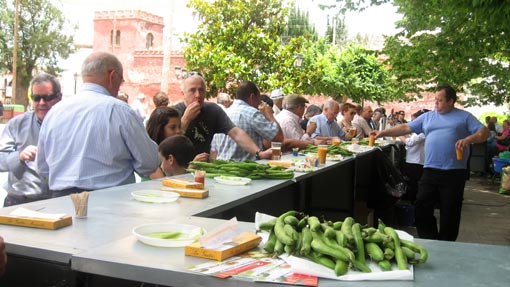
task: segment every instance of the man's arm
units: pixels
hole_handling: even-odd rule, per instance
[[[481,128],[475,133],[457,141],[456,144],[456,148],[461,149],[463,149],[468,146],[472,143],[481,143],[487,140],[487,139],[490,135],[490,132],[488,128],[484,126],[484,127]]]
[[[260,150],[261,150],[253,141],[248,135],[247,133],[238,127],[234,127],[228,132],[228,136],[229,136],[240,146],[247,152],[253,155],[254,155]],[[271,153],[259,153],[260,158],[269,158],[271,155]]]
[[[0,139],[0,171],[5,172],[10,172],[18,178],[22,177],[26,167],[25,160],[35,160],[35,153],[38,149],[34,146],[27,146],[24,151],[20,151],[16,150],[16,137],[19,132],[15,127],[11,125],[7,125],[3,131],[2,135]]]
[[[378,138],[386,136],[394,136],[394,137],[412,133],[412,131],[408,124],[401,124],[390,129],[386,129],[381,131],[372,131],[371,134],[375,135],[376,138]]]

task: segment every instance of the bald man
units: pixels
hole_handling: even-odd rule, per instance
[[[40,174],[48,178],[50,189],[53,197],[61,196],[85,190],[96,190],[135,182],[134,171],[143,177],[147,177],[159,167],[158,146],[149,137],[140,118],[126,103],[116,99],[120,86],[124,81],[122,64],[114,55],[104,52],[94,52],[86,58],[82,66],[83,88],[77,95],[53,107],[48,114],[41,129],[38,143],[39,151],[37,158],[37,163]]]

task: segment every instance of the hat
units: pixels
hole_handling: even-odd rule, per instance
[[[288,106],[292,106],[296,107],[310,102],[307,99],[300,95],[296,94],[292,94],[290,95],[285,97],[284,100],[283,104],[285,107]]]
[[[142,93],[141,93],[137,95],[137,99],[145,99],[145,95]]]
[[[282,90],[280,89],[276,89],[272,91],[271,94],[270,98],[273,100],[275,100],[282,99],[284,96],[284,94]]]

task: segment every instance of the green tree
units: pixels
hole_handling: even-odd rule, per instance
[[[299,7],[295,6],[290,10],[287,23],[287,27],[282,38],[286,43],[288,39],[297,37],[302,36],[308,39],[315,41],[318,39],[318,34],[314,25],[309,22],[309,16],[308,12],[302,11]]]
[[[64,34],[64,30],[65,18],[61,11],[48,0],[20,0],[18,34],[18,41],[17,82],[16,93],[15,103],[26,106],[28,102],[27,92],[33,71],[45,71],[56,75],[60,70],[57,65],[58,60],[67,58],[73,50],[73,37]],[[0,0],[0,70],[12,71],[13,57],[13,42],[15,9],[12,1]]]
[[[215,96],[218,91],[226,89],[227,83],[242,80],[252,80],[263,90],[269,90],[276,87],[283,87],[294,62],[294,55],[299,49],[299,38],[292,39],[288,45],[282,45],[280,38],[286,26],[285,17],[288,12],[288,7],[284,7],[283,0],[246,1],[242,0],[217,0],[212,2],[203,0],[190,0],[188,5],[196,10],[200,16],[201,21],[196,32],[192,34],[186,34],[184,39],[187,44],[184,53],[188,70],[198,70],[204,72],[208,86],[209,96]]]
[[[433,1],[416,1],[394,0],[394,5],[398,6],[398,12],[403,14],[403,18],[397,25],[401,32],[386,39],[384,52],[390,56],[388,61],[392,66],[400,81],[405,85],[408,92],[417,92],[440,83],[448,83],[460,90],[476,96],[468,96],[467,106],[491,103],[500,105],[509,101],[510,81],[508,74],[510,51],[510,39],[507,35],[510,31],[510,6],[508,1],[492,0],[455,0]]]
[[[344,17],[340,14],[336,14],[331,17],[328,17],[326,35],[331,43],[336,43],[334,44],[340,47],[343,46],[347,40],[347,35],[348,31],[346,26]]]

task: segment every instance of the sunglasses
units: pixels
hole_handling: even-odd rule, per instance
[[[192,72],[188,72],[184,75],[183,79],[186,79],[193,76],[200,76],[198,77],[204,78],[203,74],[199,72],[191,71]]]
[[[42,95],[33,94],[32,97],[32,98],[34,102],[38,102],[42,99],[46,102],[51,101],[57,98],[59,94],[55,93],[54,94]]]

